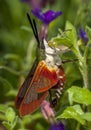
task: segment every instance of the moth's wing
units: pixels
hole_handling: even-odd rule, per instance
[[[38,67],[37,67],[31,82],[29,88],[28,88],[23,100],[22,101],[21,105],[20,106],[19,111],[21,116],[31,113],[37,109],[40,105],[42,102],[46,97],[48,93],[47,90],[52,87],[52,85],[56,83],[57,81],[56,82],[57,78],[56,73],[52,72],[48,67],[47,69],[46,63],[44,61],[40,61],[42,62],[39,62]],[[37,93],[39,92],[38,89],[41,90],[39,89],[43,90],[41,92],[43,93]],[[50,80],[54,80],[52,81]],[[55,80],[55,83],[54,81]]]
[[[42,63],[44,64],[43,70],[42,68],[41,73],[38,79],[37,84],[37,91],[38,93],[47,91],[48,90],[54,86],[58,81],[58,77],[56,72],[54,68],[47,66],[46,63]],[[36,72],[36,74],[37,74],[37,73]]]
[[[37,61],[35,59],[35,62],[34,62],[32,67],[29,73],[24,82],[20,88],[16,97],[15,102],[15,107],[18,109],[19,108],[22,101],[24,97],[29,86],[32,79],[34,73],[37,65]]]
[[[36,110],[41,104],[43,100],[47,97],[48,93],[46,90],[46,92],[38,94],[36,92],[35,97],[37,97],[30,102],[27,102],[26,100],[26,96],[23,101],[24,102],[22,102],[19,110],[20,116],[24,116],[25,115],[30,114]],[[31,99],[31,98],[30,97],[30,99]]]
[[[48,90],[56,84],[58,80],[58,77],[56,72],[54,68],[47,66],[46,62],[44,61],[40,61],[37,67],[31,82],[30,85],[29,90],[32,86],[32,85],[36,86],[36,92],[40,93],[43,92],[47,91]]]
[[[45,65],[43,61],[39,62],[39,63],[36,69],[33,77],[27,90],[25,95],[24,96],[22,101],[20,105],[19,112],[21,116],[23,116],[27,114],[31,113],[39,107],[42,102],[46,97],[48,93],[48,92],[43,93],[39,94],[37,92],[37,87],[39,86],[37,86],[41,73],[43,70]]]

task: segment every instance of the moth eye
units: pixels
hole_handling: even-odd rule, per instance
[[[55,107],[56,106],[58,101],[56,96],[54,97],[52,97],[51,102],[50,102],[52,107]]]

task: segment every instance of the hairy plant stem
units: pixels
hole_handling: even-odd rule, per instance
[[[88,72],[87,71],[86,55],[82,56],[79,51],[77,56],[79,60],[79,69],[81,73],[82,74],[83,82],[84,85],[83,85],[84,88],[88,88],[88,78],[87,75],[88,75]],[[81,124],[79,122],[77,123],[76,130],[80,130],[81,128],[80,128]],[[86,106],[83,105],[83,110],[85,110]],[[86,50],[87,51],[87,50]],[[87,53],[87,52],[86,52]]]
[[[86,61],[83,61],[82,68],[81,72],[82,74],[84,85],[85,88],[88,88],[88,83],[87,70],[87,66]]]
[[[88,79],[87,74],[88,76],[87,71],[87,67],[86,58],[80,54],[80,53],[79,51],[77,56],[79,60],[79,69],[81,73],[83,80],[83,84],[85,85],[82,85],[86,88],[88,88]]]

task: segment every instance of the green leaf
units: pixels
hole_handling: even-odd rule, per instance
[[[17,75],[19,75],[23,72],[17,71],[9,67],[1,65],[0,68],[1,69],[3,69],[11,73]]]
[[[61,34],[56,37],[52,38],[50,42],[49,40],[49,46],[56,48],[58,48],[60,50],[62,49],[60,49],[62,45],[66,46],[71,50],[72,50],[74,54],[78,57],[80,54],[77,42],[77,36],[75,27],[69,22],[67,20],[65,30],[62,34],[62,31]]]
[[[53,40],[49,42],[49,46],[56,48],[60,48],[61,45],[64,45],[68,47],[71,47],[71,43],[70,39],[69,39],[66,37],[55,37],[52,39]]]
[[[73,106],[72,106],[76,111],[78,113],[81,115],[84,114],[83,110],[82,110],[80,105],[75,105]]]
[[[82,118],[88,121],[91,121],[91,112],[86,112],[88,113],[84,113],[82,116]]]
[[[77,36],[75,27],[68,21],[67,20],[65,30],[69,30],[67,31],[66,32],[67,37],[71,40],[73,46],[77,48]]]
[[[0,104],[0,112],[1,112],[5,113],[8,108],[8,106],[6,105]]]
[[[7,123],[9,122],[3,121],[2,123],[5,127],[6,128],[8,129],[6,130],[11,130],[11,124]]]
[[[74,102],[81,103],[81,104],[90,105],[91,103],[91,93],[88,89],[84,88],[81,88],[76,86],[72,86],[72,87],[68,89],[68,93],[70,105],[71,104]]]
[[[64,110],[62,114],[57,117],[58,118],[70,119],[74,119],[83,125],[85,124],[85,120],[83,118],[82,120],[81,114],[83,113],[81,108],[79,107],[81,106],[76,105],[78,106],[74,106],[68,107]]]
[[[19,55],[11,53],[6,53],[8,54],[5,54],[4,58],[5,60],[9,60],[9,63],[11,61],[12,62],[16,62],[19,67],[23,66],[22,65],[21,57]]]
[[[0,91],[0,95],[5,94],[10,90],[12,89],[12,85],[5,79],[1,77],[0,78],[0,87],[1,87]]]
[[[19,120],[19,118],[20,117],[16,116],[12,124],[12,127],[11,128],[13,129]]]
[[[32,32],[32,29],[29,27],[24,25],[20,27],[22,28],[20,29],[22,29],[28,32]]]
[[[8,53],[3,57],[8,60],[13,60],[20,61],[21,59],[19,55],[11,53]]]
[[[15,113],[13,109],[12,108],[8,108],[5,114],[6,117],[8,121],[12,123],[14,121],[15,117]]]
[[[15,126],[17,122],[18,120],[19,122],[19,120],[18,116],[16,116],[13,122],[3,121],[2,123],[7,129],[8,130],[13,130],[13,129]]]
[[[86,27],[86,32],[89,39],[91,41],[91,28],[87,26]],[[91,42],[89,43],[91,44]]]

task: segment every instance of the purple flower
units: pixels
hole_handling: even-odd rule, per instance
[[[52,109],[49,102],[45,100],[42,102],[42,104],[41,104],[41,111],[43,115],[46,120],[50,120],[50,118],[54,118],[55,115],[53,108]],[[52,119],[51,120],[52,120]]]
[[[33,6],[34,4],[35,6],[37,2],[39,8],[39,6],[42,8],[46,7],[47,4],[53,5],[56,1],[57,0],[39,0],[41,1],[37,0],[20,0],[21,2],[25,2],[29,4],[30,4],[31,7],[33,2]],[[38,6],[36,6],[36,7],[37,7]]]
[[[61,11],[55,12],[51,10],[49,10],[44,13],[40,10],[42,9],[36,8],[38,9],[32,10],[33,15],[37,17],[39,19],[45,24],[47,24],[47,25],[55,19],[63,13]]]
[[[29,4],[32,9],[35,10],[36,8],[40,8],[40,4],[38,0],[21,0],[21,2],[25,2]]]
[[[51,5],[50,6],[54,4],[56,1],[57,0],[41,0],[40,3],[40,4],[42,8],[46,7],[47,4]]]
[[[88,41],[89,40],[87,35],[85,31],[82,30],[82,27],[80,27],[79,32],[79,36],[80,38],[84,43],[86,45]]]
[[[50,130],[65,130],[65,128],[62,122],[57,123],[59,124],[54,123],[51,125]]]
[[[50,121],[51,125],[50,130],[65,130],[65,128],[62,122],[57,121],[55,118],[55,114],[53,109],[48,101],[44,100],[41,105],[41,111],[43,115],[46,120]]]

